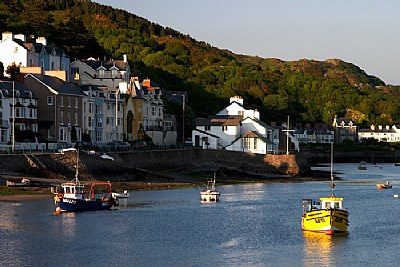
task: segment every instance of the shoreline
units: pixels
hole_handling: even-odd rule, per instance
[[[124,189],[132,192],[139,191],[151,191],[170,190],[184,188],[203,187],[206,181],[204,178],[200,180],[196,179],[190,180],[183,177],[179,177],[175,180],[168,181],[161,179],[145,181],[118,181],[112,182],[113,186],[114,192],[122,192]],[[30,200],[47,199],[52,199],[54,195],[50,192],[50,188],[26,187],[18,187],[10,188],[5,186],[0,189],[0,202],[26,201]],[[298,177],[276,176],[265,177],[264,179],[244,179],[236,177],[224,178],[217,182],[218,186],[227,185],[257,183],[264,183],[268,184],[273,183],[297,183],[315,181],[329,181],[330,179],[323,173],[318,173],[318,177]],[[7,191],[7,193],[2,193]]]

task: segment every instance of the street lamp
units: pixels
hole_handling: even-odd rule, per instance
[[[15,91],[15,83],[16,82],[12,81],[12,132],[11,145],[11,149],[12,153],[14,153],[15,143]]]
[[[182,145],[184,145],[185,138],[184,137],[185,129],[184,131],[185,127],[184,125],[185,123],[185,94],[173,94],[173,96],[182,96]]]
[[[116,88],[115,95],[116,104],[115,109],[115,127],[116,137],[116,141],[119,141],[118,132],[118,96],[119,90],[120,89]]]

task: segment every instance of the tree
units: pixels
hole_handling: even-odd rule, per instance
[[[17,76],[20,72],[20,66],[21,65],[17,66],[14,61],[12,64],[7,67],[6,73],[10,76],[11,80],[15,81],[17,77]]]

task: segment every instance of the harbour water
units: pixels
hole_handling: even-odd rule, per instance
[[[393,197],[400,192],[400,168],[390,164],[368,165],[368,170],[360,171],[357,164],[335,164],[335,171],[340,171],[340,181],[336,181],[335,195],[344,198],[344,205],[350,212],[349,236],[328,236],[321,234],[303,233],[301,229],[301,199],[309,197],[325,197],[330,195],[329,182],[317,182],[233,185],[219,187],[222,200],[218,203],[201,204],[199,197],[199,188],[143,192],[131,192],[131,198],[121,201],[117,210],[107,211],[53,214],[55,207],[52,199],[11,202],[0,202],[0,266],[394,266],[398,264],[400,221],[400,199]],[[376,183],[391,181],[393,189],[377,190]],[[329,171],[329,165],[321,168]]]

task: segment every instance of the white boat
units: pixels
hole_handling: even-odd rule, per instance
[[[125,189],[123,193],[119,193],[113,192],[112,195],[114,198],[128,198],[130,197],[130,193],[126,190]]]
[[[220,193],[215,188],[216,181],[215,172],[214,174],[214,179],[207,182],[207,186],[205,190],[200,191],[201,201],[204,202],[215,202],[219,201]]]
[[[6,181],[6,185],[9,187],[13,187],[14,185],[14,187],[23,186],[29,186],[30,184],[30,180],[27,178],[23,178],[21,179],[9,179]]]
[[[361,170],[367,170],[367,166],[365,161],[361,161],[359,166],[358,169]]]

